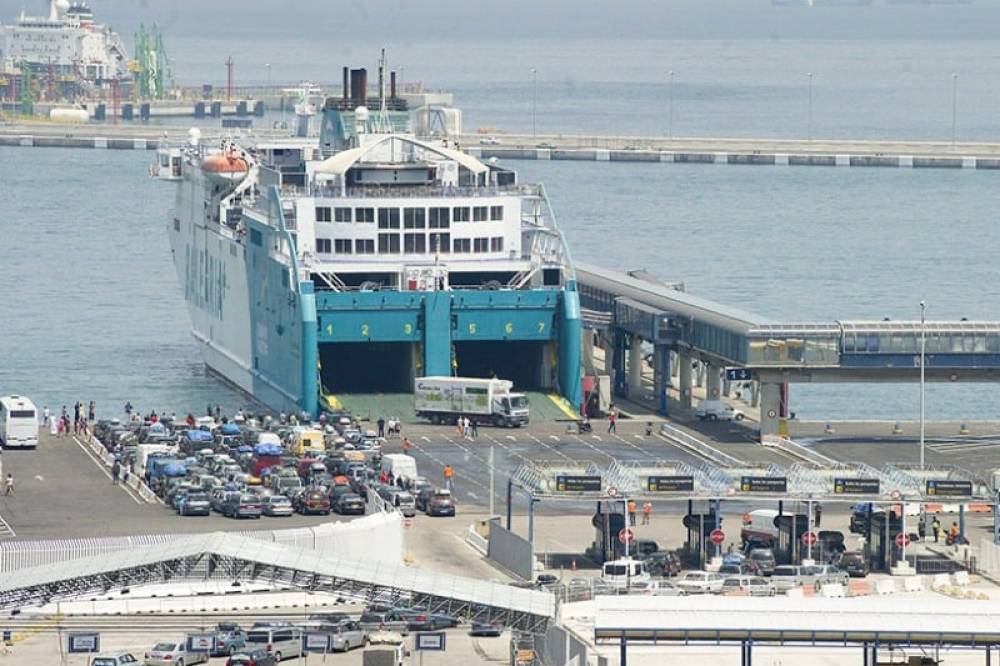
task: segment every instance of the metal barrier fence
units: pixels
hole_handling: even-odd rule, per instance
[[[1000,579],[1000,546],[993,543],[992,539],[982,538],[975,550],[975,563],[977,571],[996,580]]]
[[[572,664],[579,666],[586,666],[588,653],[586,644],[565,628],[551,623],[544,635],[535,636],[534,644],[536,659],[546,666],[565,666]]]
[[[317,527],[233,532],[238,535],[294,547],[318,550],[331,557],[400,563],[403,556],[402,531],[402,515],[396,511],[380,512],[344,523],[327,523]],[[137,546],[171,542],[183,535],[176,534],[160,534],[121,537],[28,541],[0,541],[0,571],[5,572],[23,568],[50,564],[83,557],[121,553]],[[372,549],[372,543],[378,543],[378,548]]]
[[[503,569],[526,580],[532,580],[534,567],[534,555],[532,546],[530,542],[505,528],[496,520],[491,520],[489,526],[489,537],[487,557]]]

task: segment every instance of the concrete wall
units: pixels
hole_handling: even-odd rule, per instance
[[[531,580],[533,575],[534,561],[533,549],[530,543],[525,539],[504,528],[498,521],[491,521],[489,525],[490,529],[487,557],[503,569],[526,580]]]

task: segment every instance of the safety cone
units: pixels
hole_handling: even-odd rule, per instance
[[[903,430],[900,423],[897,421],[894,425],[892,430],[892,434],[902,434]]]
[[[834,434],[834,428],[833,428],[831,423],[827,422],[825,426],[825,434]]]
[[[965,423],[961,423],[963,424],[960,424],[959,433],[961,435],[969,435],[970,433],[969,429]]]

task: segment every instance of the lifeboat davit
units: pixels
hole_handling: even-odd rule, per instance
[[[218,153],[208,156],[202,161],[201,169],[210,179],[220,182],[237,182],[241,180],[247,175],[249,168],[247,160],[234,151]]]

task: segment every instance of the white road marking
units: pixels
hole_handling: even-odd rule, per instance
[[[44,482],[44,477],[41,475],[36,475],[35,474],[34,479],[41,482]]]
[[[81,449],[97,466],[100,470],[110,481],[114,478],[104,464],[87,446],[74,436],[73,440]],[[145,504],[140,498],[136,497],[128,487],[123,484],[118,485],[136,504]]]
[[[558,442],[559,440],[559,438],[557,436],[553,435],[549,435],[549,437],[550,439]]]
[[[506,438],[511,441],[516,441],[516,438],[512,435],[506,435]]]
[[[426,442],[430,442],[431,441],[429,437],[425,436],[421,436],[421,439]]]

